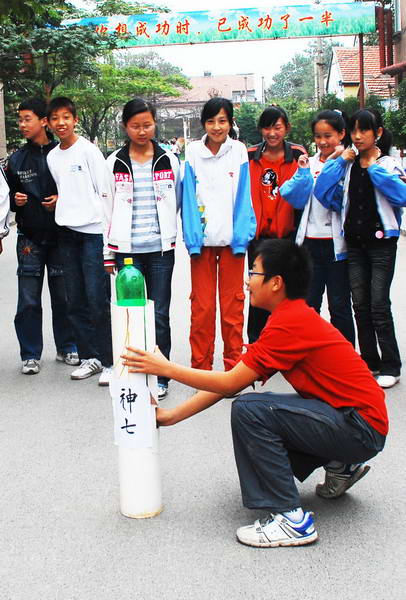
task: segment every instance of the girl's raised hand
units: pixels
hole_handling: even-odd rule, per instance
[[[299,169],[300,168],[309,168],[310,164],[309,163],[309,159],[308,155],[304,154],[300,155],[297,162],[298,162]]]
[[[347,147],[342,153],[341,155],[343,159],[347,161],[352,162],[354,161],[356,157],[356,153],[355,152],[351,147]]]
[[[336,146],[334,152],[326,159],[329,160],[333,160],[342,155],[345,149],[344,145],[340,144],[341,145]]]

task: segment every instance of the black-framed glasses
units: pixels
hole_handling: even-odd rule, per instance
[[[249,270],[248,273],[248,277],[250,278],[254,275],[265,276],[266,274],[264,273],[256,272],[252,270]]]

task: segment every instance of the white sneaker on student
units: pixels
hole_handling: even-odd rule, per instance
[[[66,353],[60,352],[58,351],[56,355],[56,361],[63,362],[71,366],[75,366],[80,364],[80,361],[79,356],[77,352],[70,352]]]
[[[75,380],[79,380],[87,378],[101,372],[103,369],[101,362],[95,358],[89,358],[91,359],[82,360],[80,366],[71,373],[71,379]]]
[[[258,520],[252,525],[239,528],[236,533],[238,541],[246,545],[258,547],[296,546],[309,544],[317,540],[318,536],[317,532],[314,527],[313,513],[306,512],[303,519],[298,523],[292,521],[283,514],[271,514],[266,518],[262,520]]]
[[[392,387],[397,383],[400,381],[400,376],[383,375],[379,375],[376,379],[376,380],[378,384],[381,388],[388,388]]]
[[[98,381],[98,385],[101,386],[107,386],[109,385],[113,370],[112,367],[103,367],[102,373],[101,373]]]
[[[21,370],[22,374],[27,374],[31,375],[34,374],[38,374],[40,370],[40,364],[39,360],[33,359],[29,359],[24,361],[23,360],[22,368]]]

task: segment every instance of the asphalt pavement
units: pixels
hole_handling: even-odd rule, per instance
[[[295,548],[253,549],[236,543],[235,529],[265,515],[242,507],[229,424],[230,400],[224,400],[203,413],[173,427],[160,429],[160,442],[164,511],[154,519],[132,520],[119,513],[117,450],[113,443],[112,407],[107,389],[98,387],[96,377],[81,381],[70,380],[71,367],[56,362],[50,323],[49,295],[45,284],[44,303],[44,349],[40,374],[32,376],[23,375],[13,323],[17,288],[15,245],[14,227],[0,258],[0,600],[297,600],[348,600],[403,600],[406,596],[406,544],[403,528],[405,501],[406,375],[386,396],[392,426],[384,451],[372,461],[370,474],[340,499],[328,502],[314,495],[315,484],[324,476],[319,470],[300,486],[304,508],[314,510],[320,539],[313,545]],[[187,365],[190,361],[188,340],[190,283],[188,258],[180,241],[174,275],[172,310],[173,360]],[[401,237],[392,296],[400,352],[406,358],[406,291],[406,239]],[[170,392],[163,405],[170,407],[187,398],[193,390],[171,381]],[[289,391],[289,387],[278,374],[262,390]],[[216,366],[221,369],[221,342],[217,339]]]

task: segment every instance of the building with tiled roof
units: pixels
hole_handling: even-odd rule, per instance
[[[349,96],[358,96],[360,82],[359,77],[359,52],[358,48],[350,48],[334,47],[328,74],[326,89],[327,93],[334,93],[338,98],[343,99]],[[378,46],[364,46],[364,82],[366,95],[374,94],[382,99],[383,104],[390,104],[394,93],[394,85],[390,76],[381,73]]]
[[[255,78],[253,73],[234,75],[220,75],[214,76],[209,72],[205,72],[203,76],[190,77],[189,82],[192,88],[183,92],[181,96],[174,98],[168,98],[157,104],[159,120],[162,124],[161,133],[164,137],[168,137],[168,133],[178,136],[183,132],[183,137],[188,139],[200,137],[202,133],[200,121],[200,115],[203,105],[212,97],[223,97],[233,101],[234,107],[243,102],[255,102]]]

